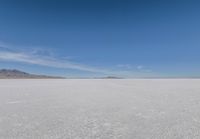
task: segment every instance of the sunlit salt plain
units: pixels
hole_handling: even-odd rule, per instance
[[[200,139],[200,80],[194,79],[145,79],[131,80],[123,79],[119,80],[83,79],[57,79],[51,80],[47,79],[41,80],[34,79],[34,80],[25,79],[23,80],[0,80],[0,139]]]

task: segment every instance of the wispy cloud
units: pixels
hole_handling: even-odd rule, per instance
[[[137,68],[139,70],[143,69],[145,67],[141,65],[138,65]]]
[[[121,69],[125,69],[127,72],[127,70],[130,71],[145,72],[151,72],[151,70],[146,67],[142,65],[132,66],[134,65],[128,64],[118,64],[117,67]]]
[[[138,68],[136,69],[142,72],[151,72],[153,70],[146,68],[146,67],[142,65],[139,65],[135,68]]]
[[[40,48],[42,47],[35,47],[30,50],[25,50],[13,49],[16,48],[11,45],[9,45],[0,41],[0,59],[1,61],[18,62],[29,64],[51,67],[55,68],[70,69],[78,70],[83,71],[98,73],[106,74],[110,74],[112,72],[110,71],[105,69],[93,67],[82,64],[77,63],[67,59],[66,57],[62,58],[57,58],[51,50]]]
[[[58,59],[53,57],[37,55],[38,54],[28,54],[21,52],[13,52],[4,51],[0,52],[0,60],[15,62],[21,62],[29,64],[33,64],[38,65],[52,67],[57,68],[72,69],[91,72],[105,73],[105,74],[109,72],[109,71],[102,69],[90,67],[85,65],[79,64],[69,61],[65,60],[64,62],[62,59]]]
[[[140,76],[144,74],[146,76],[147,69],[148,70],[149,73],[151,71],[149,70],[140,65],[135,68],[137,69],[133,70],[131,65],[129,64],[121,64],[116,66],[120,68],[121,69],[115,69],[101,68],[90,66],[83,64],[77,63],[65,58],[59,58],[54,55],[55,54],[50,51],[48,51],[38,48],[33,49],[35,50],[27,51],[28,50],[25,51],[13,49],[4,45],[0,43],[0,47],[4,49],[0,49],[0,60],[3,61],[14,62],[18,62],[22,63],[31,64],[49,67],[65,69],[71,69],[76,70],[89,72],[94,73],[99,73],[103,75],[111,75],[125,77],[135,77]]]
[[[130,69],[133,67],[129,64],[118,64],[117,67],[121,68]]]

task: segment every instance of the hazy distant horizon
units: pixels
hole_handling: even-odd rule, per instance
[[[200,77],[196,76],[195,77],[189,76],[182,77],[184,76],[178,77],[163,76],[145,77],[130,77],[114,76],[108,76],[110,75],[104,76],[73,76],[63,76],[51,75],[39,73],[35,73],[26,71],[19,70],[21,69],[0,69],[0,79],[44,79],[42,78],[47,79],[200,79]],[[28,74],[27,78],[26,76],[21,77],[20,74],[12,74],[16,71]],[[6,71],[7,72],[13,72],[11,73],[9,73],[8,77],[5,76],[8,76],[1,73],[2,70]],[[30,75],[32,76],[29,76]],[[35,76],[37,77],[34,77]]]

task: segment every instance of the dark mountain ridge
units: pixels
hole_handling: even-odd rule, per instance
[[[28,78],[33,79],[52,79],[50,78],[55,79],[62,79],[63,77],[52,76],[44,75],[40,75],[32,74],[18,70],[14,69],[0,69],[0,79],[30,79]]]

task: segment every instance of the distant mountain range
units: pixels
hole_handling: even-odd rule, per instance
[[[50,78],[55,79],[61,79],[65,77],[50,76],[46,75],[39,75],[27,73],[19,70],[13,69],[0,69],[0,79],[52,79]]]
[[[102,77],[102,79],[124,79],[122,77],[112,76],[108,76],[106,77]]]

